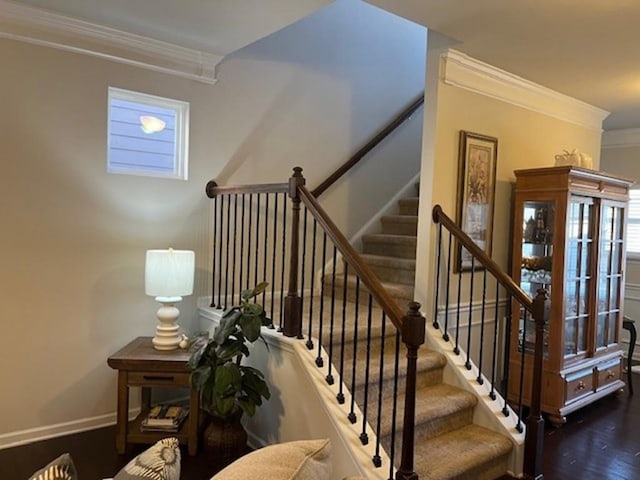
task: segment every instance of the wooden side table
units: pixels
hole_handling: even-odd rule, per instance
[[[160,351],[154,349],[150,337],[138,337],[119,351],[109,357],[107,362],[110,367],[118,371],[117,416],[116,449],[119,454],[125,453],[128,444],[151,444],[166,436],[175,436],[182,444],[188,444],[188,453],[192,456],[197,453],[200,422],[199,407],[199,395],[194,389],[190,390],[189,415],[178,433],[156,432],[141,432],[140,425],[151,407],[151,387],[174,388],[190,388],[188,360],[191,353],[184,350]],[[129,398],[129,390],[131,386],[141,387],[141,414],[135,419],[128,422]]]

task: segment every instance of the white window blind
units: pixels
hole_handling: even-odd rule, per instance
[[[630,199],[628,211],[627,240],[627,252],[631,257],[640,258],[640,189],[630,189]]]
[[[107,169],[109,173],[119,173],[181,179],[187,180],[188,138],[188,121],[189,103],[156,96],[109,87],[108,96],[108,128]]]

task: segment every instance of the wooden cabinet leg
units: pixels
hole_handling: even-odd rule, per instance
[[[197,391],[191,388],[190,395],[190,408],[188,420],[188,452],[191,457],[197,455],[199,434],[199,395]]]

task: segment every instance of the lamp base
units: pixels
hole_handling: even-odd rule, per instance
[[[157,315],[159,323],[156,329],[156,335],[152,340],[152,344],[156,350],[174,350],[178,348],[183,336],[178,334],[179,328],[176,321],[179,316],[179,312],[178,308],[174,306],[175,300],[165,301],[168,299],[159,300],[160,296],[156,300],[160,301],[164,304],[158,310]]]

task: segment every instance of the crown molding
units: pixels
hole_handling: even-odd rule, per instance
[[[640,146],[640,128],[631,128],[629,129],[623,129],[607,131],[604,132],[602,138],[602,148],[605,149],[613,148],[636,147]]]
[[[191,49],[58,14],[42,9],[20,4],[6,0],[0,0],[0,37],[89,55],[138,67],[179,76],[211,84],[215,83],[215,67],[224,56]]]
[[[537,84],[480,61],[453,49],[449,50],[441,55],[440,75],[441,79],[445,84],[469,90],[517,106],[591,129],[602,131],[602,121],[608,116],[609,112]]]

